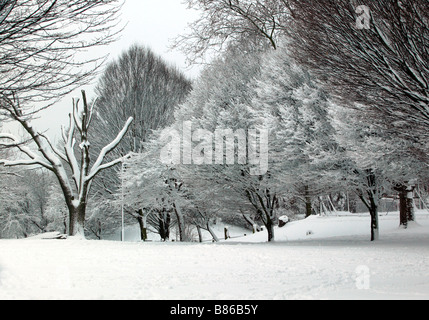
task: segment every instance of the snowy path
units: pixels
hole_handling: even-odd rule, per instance
[[[429,299],[429,231],[422,228],[410,235],[402,232],[386,235],[384,240],[376,244],[369,243],[366,239],[313,241],[307,242],[265,244],[149,244],[88,241],[44,241],[40,240],[0,241],[0,299],[228,299],[393,299]],[[356,269],[363,264],[370,270],[369,290],[359,290],[356,285],[357,276]]]

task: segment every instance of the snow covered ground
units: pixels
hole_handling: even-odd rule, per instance
[[[293,222],[281,229],[276,230],[277,243],[267,244],[263,233],[216,244],[144,243],[131,242],[60,240],[0,240],[0,299],[172,299],[176,300],[201,299],[251,300],[260,299],[429,299],[429,214],[420,211],[417,224],[406,230],[398,229],[399,220],[396,213],[381,217],[381,241],[374,243],[369,242],[369,217],[341,215],[333,217],[313,217],[303,221]]]

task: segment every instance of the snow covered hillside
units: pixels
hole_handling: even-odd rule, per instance
[[[369,222],[366,216],[313,217],[304,221],[294,222],[276,231],[276,243],[267,244],[263,233],[216,244],[146,243],[124,243],[108,241],[49,240],[0,240],[0,299],[212,299],[240,300],[255,299],[429,299],[429,214],[419,212],[417,224],[406,230],[399,230],[396,214],[381,218],[381,240],[373,244],[368,240]]]
[[[304,220],[300,221],[291,222],[283,228],[275,228],[275,234],[276,240],[281,242],[288,241],[315,240],[342,237],[349,239],[355,238],[360,239],[370,239],[370,218],[369,214],[352,214],[344,212],[339,212],[335,215],[329,216],[312,216]],[[399,212],[389,213],[380,213],[380,227],[382,235],[399,233],[408,234],[411,232],[398,229],[399,223]],[[415,230],[411,233],[422,231],[425,227],[429,227],[429,213],[425,210],[418,210],[416,213],[416,223],[409,225]],[[236,242],[265,242],[267,239],[267,232],[262,232],[244,239],[242,238],[228,240]]]

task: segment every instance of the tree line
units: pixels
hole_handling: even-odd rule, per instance
[[[378,217],[381,199],[386,196],[399,195],[401,226],[406,227],[415,220],[414,192],[417,185],[427,188],[428,164],[427,126],[429,117],[428,44],[428,4],[424,2],[381,0],[368,2],[368,28],[357,28],[360,2],[355,1],[243,0],[197,1],[187,3],[201,12],[201,17],[190,26],[189,33],[177,38],[174,47],[183,49],[191,62],[211,60],[196,80],[192,81],[144,46],[134,46],[105,68],[96,88],[97,99],[90,101],[83,95],[83,108],[75,100],[69,127],[64,129],[62,142],[57,146],[44,135],[31,127],[33,95],[40,89],[54,95],[69,90],[86,78],[79,72],[59,83],[58,66],[51,71],[55,86],[33,76],[34,91],[24,88],[30,78],[22,77],[2,89],[1,116],[19,122],[28,134],[20,139],[7,134],[0,135],[5,166],[40,166],[57,177],[61,188],[53,187],[50,194],[56,194],[56,211],[68,219],[59,219],[71,235],[92,234],[98,238],[117,226],[119,210],[125,210],[130,223],[139,223],[142,240],[147,240],[147,229],[159,233],[163,240],[169,239],[171,227],[176,227],[180,241],[191,240],[190,229],[206,230],[217,240],[212,228],[218,218],[251,227],[255,224],[264,225],[270,242],[275,239],[274,229],[280,215],[302,213],[306,216],[322,213],[326,204],[344,210],[347,202],[360,200],[371,214],[371,241],[380,238]],[[209,163],[167,164],[160,159],[161,150],[172,142],[172,133],[186,134],[182,124],[191,122],[193,126],[191,151],[202,163],[213,155],[214,142],[203,133],[220,129],[253,131],[269,130],[268,171],[262,175],[251,175],[252,163],[218,164]],[[28,1],[35,12],[40,14],[40,28],[49,29],[61,2],[44,3]],[[106,10],[105,26],[92,29],[103,38],[93,46],[111,41],[110,27],[117,31],[113,13],[103,6],[114,4],[95,1]],[[10,25],[14,10],[12,2],[1,9],[4,24]],[[86,24],[92,8],[82,4],[75,13]],[[38,31],[31,28],[22,38],[37,43]],[[5,174],[20,180],[20,171],[6,170]],[[65,58],[75,46],[58,50]],[[241,153],[237,142],[233,151],[237,161]],[[13,193],[6,182],[1,192]],[[9,61],[6,55],[2,60],[6,69]],[[24,155],[26,159],[16,156],[12,149]],[[62,36],[79,37],[66,31]],[[30,146],[35,143],[40,154]],[[39,80],[48,86],[36,85]],[[46,56],[53,47],[47,46]],[[38,98],[53,98],[39,94]]]

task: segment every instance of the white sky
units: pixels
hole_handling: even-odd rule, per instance
[[[91,49],[88,53],[89,56],[103,56],[108,52],[110,60],[116,59],[122,52],[127,50],[133,44],[140,44],[150,46],[154,52],[162,56],[167,61],[175,65],[185,72],[190,77],[196,77],[200,71],[200,67],[196,66],[189,68],[186,64],[184,55],[178,51],[171,51],[169,48],[173,39],[186,31],[187,25],[198,17],[198,13],[188,9],[186,5],[180,0],[126,0],[122,10],[121,17],[123,24],[127,24],[118,41],[107,47]],[[80,96],[80,90],[75,93],[66,96],[62,101],[43,112],[39,114],[39,118],[33,121],[34,127],[41,131],[48,130],[47,134],[57,140],[60,136],[61,126],[67,124],[68,118],[68,114],[71,110],[71,105],[72,98]],[[87,91],[88,99],[93,98],[93,92],[92,88],[97,81],[97,78],[94,83],[82,89]],[[17,131],[17,127],[8,125],[8,130]]]

